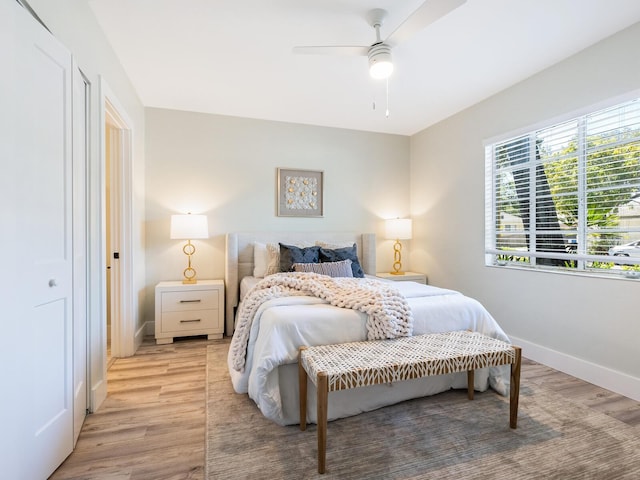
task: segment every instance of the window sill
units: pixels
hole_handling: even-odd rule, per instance
[[[554,270],[542,268],[530,267],[523,267],[515,265],[505,265],[485,264],[485,267],[497,269],[515,270],[568,276],[577,276],[591,278],[595,278],[611,280],[621,280],[635,282],[640,282],[640,272],[635,272],[635,276],[628,276],[622,273],[616,274],[606,274],[597,272],[577,271],[572,271]]]

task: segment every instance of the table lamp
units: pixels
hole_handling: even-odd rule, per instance
[[[402,245],[400,240],[407,240],[412,238],[412,219],[403,219],[397,218],[395,219],[388,219],[385,224],[386,230],[386,238],[396,240],[394,244],[394,256],[393,271],[389,273],[395,275],[403,275],[401,259],[401,253]]]

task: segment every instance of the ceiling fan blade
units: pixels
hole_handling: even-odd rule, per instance
[[[360,56],[367,56],[370,46],[297,46],[292,49],[294,54],[324,55]]]
[[[467,0],[427,0],[417,9],[401,24],[389,36],[384,42],[391,46],[398,45],[429,25],[465,3]]]

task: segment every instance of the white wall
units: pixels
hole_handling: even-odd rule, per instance
[[[640,64],[637,60],[637,47],[640,43],[640,23],[630,28],[525,81],[415,135],[411,140],[411,211],[414,218],[414,239],[412,243],[412,268],[427,273],[432,284],[459,290],[481,301],[509,334],[525,346],[524,355],[640,400],[640,363],[637,356],[640,333],[640,282],[484,267],[484,140],[572,112],[633,91],[640,88]]]
[[[202,213],[208,215],[211,239],[194,241],[197,249],[193,262],[199,278],[224,278],[224,233],[236,231],[350,231],[373,232],[383,237],[383,219],[409,215],[409,137],[169,110],[148,108],[146,112],[146,146],[147,240],[146,245],[147,285],[146,320],[153,321],[153,288],[158,281],[180,279],[187,262],[181,248],[183,241],[169,239],[170,214],[179,213]],[[277,167],[324,170],[324,218],[276,217],[276,171]],[[378,269],[390,269],[392,262],[392,243],[382,239],[378,249]]]

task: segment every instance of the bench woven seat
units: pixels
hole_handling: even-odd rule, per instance
[[[398,338],[393,340],[383,340],[315,346],[303,350],[302,358],[303,366],[312,380],[316,384],[317,375],[322,372],[328,376],[328,392],[385,383],[391,383],[404,380],[471,370],[493,366],[513,363],[515,359],[515,351],[508,343],[475,332],[458,331]]]
[[[466,371],[468,376],[468,397],[473,400],[474,370],[511,363],[510,427],[516,429],[521,358],[521,349],[506,342],[475,332],[467,331],[455,331],[384,340],[356,342],[299,348],[300,430],[306,430],[307,377],[317,386],[318,448],[318,472],[325,473],[327,409],[328,392]]]

